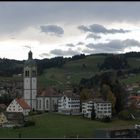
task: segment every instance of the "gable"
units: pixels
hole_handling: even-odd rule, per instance
[[[7,111],[10,111],[8,112],[13,111],[23,111],[23,109],[18,103],[15,99],[9,104],[8,108],[7,106]]]

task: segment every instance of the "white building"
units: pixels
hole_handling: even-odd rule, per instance
[[[33,111],[33,109],[36,110],[36,104],[37,88],[37,67],[35,62],[32,57],[32,53],[31,50],[28,54],[28,59],[29,60],[25,61],[24,70],[24,77],[23,75],[24,79],[24,98],[25,100],[31,108]]]
[[[40,93],[42,94],[38,94],[37,97],[37,110],[42,111],[58,111],[58,100],[60,99],[61,95],[56,91],[52,88],[48,88],[44,90]]]
[[[24,114],[22,115],[26,115],[24,116],[28,115],[31,110],[30,106],[29,106],[23,98],[17,98],[13,100],[9,105],[6,110],[8,112],[20,112]]]
[[[111,119],[112,113],[112,108],[111,103],[107,101],[103,101],[102,99],[90,99],[88,100],[83,102],[82,105],[82,115],[83,113],[84,117],[91,118],[91,114],[93,105],[94,105],[95,115],[96,113],[95,118],[99,118],[100,119],[104,117],[105,116],[109,116]]]
[[[64,90],[64,94],[58,101],[58,112],[64,114],[71,115],[69,114],[74,115],[79,115],[80,113],[80,99],[78,95],[75,95],[74,92],[73,94],[71,90],[66,90],[65,92]]]

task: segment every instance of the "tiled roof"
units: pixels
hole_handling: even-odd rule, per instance
[[[42,90],[40,94],[36,95],[39,97],[54,97],[55,96],[56,97],[61,96],[57,91],[52,88],[47,88],[43,90]]]
[[[31,109],[31,108],[26,102],[23,98],[17,98],[15,99],[20,106],[24,109]]]

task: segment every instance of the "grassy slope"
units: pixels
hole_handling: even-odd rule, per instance
[[[140,123],[140,121],[129,121],[115,120],[109,123],[105,123],[98,121],[93,121],[86,119],[84,119],[80,116],[69,116],[61,115],[53,113],[47,113],[36,116],[33,116],[33,118],[36,122],[36,126],[17,129],[5,128],[6,129],[0,128],[0,138],[17,138],[19,133],[20,132],[23,138],[64,138],[64,134],[67,137],[76,137],[77,133],[79,136],[79,137],[88,138],[94,137],[94,130],[102,128],[107,128],[124,126],[131,126],[137,123],[137,124]]]
[[[99,55],[97,56],[88,56],[84,59],[74,60],[76,61],[71,61],[67,63],[61,68],[54,68],[46,69],[42,75],[40,76],[38,76],[38,86],[41,87],[54,86],[58,88],[62,89],[66,86],[67,76],[69,75],[71,76],[70,81],[70,82],[74,84],[78,84],[82,77],[83,78],[89,78],[93,76],[94,74],[99,72],[97,66],[97,64],[101,64],[103,61],[105,57],[106,56]],[[128,58],[128,64],[129,64],[131,68],[136,68],[140,67],[140,59],[138,58]],[[122,82],[129,83],[139,82],[140,76],[140,74],[137,75],[132,77],[130,75],[129,77],[122,80]],[[4,77],[6,78],[0,77],[0,81],[3,79],[9,80],[13,80],[15,78],[11,77]],[[81,65],[86,64],[86,68],[81,67],[83,66]]]
[[[101,56],[89,56],[84,59],[77,60],[66,63],[62,68],[55,68],[47,69],[42,76],[41,75],[38,79],[39,86],[45,87],[49,86],[53,86],[52,85],[58,88],[62,89],[66,86],[67,76],[68,75],[72,76],[71,77],[70,79],[71,83],[76,84],[78,84],[82,77],[83,78],[89,78],[95,74],[95,73],[99,73],[98,72],[97,64],[101,64],[103,61],[105,57],[100,55]],[[138,58],[128,58],[128,64],[129,64],[131,68],[136,68],[140,67],[140,59]],[[122,80],[122,82],[129,83],[131,83],[138,82],[140,78],[140,74],[137,75],[132,77],[128,77],[128,78]],[[86,64],[87,68],[85,70],[82,66],[82,64]]]
[[[43,75],[41,75],[38,79],[38,80],[40,84],[39,86],[50,86],[52,85],[60,88],[64,88],[66,84],[68,74],[70,77],[71,75],[70,82],[74,84],[78,84],[78,83],[81,79],[82,78],[89,78],[95,74],[95,72],[98,72],[97,64],[100,63],[102,63],[104,59],[104,56],[88,56],[87,58],[73,61],[67,63],[61,68],[51,68],[46,70]],[[81,65],[86,64],[86,68],[81,67],[83,66]]]

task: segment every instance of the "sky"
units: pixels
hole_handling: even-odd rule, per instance
[[[37,2],[0,2],[0,58],[4,58],[20,60],[26,60],[28,57],[28,52],[31,50],[33,53],[33,58],[39,59],[50,58],[60,56],[66,57],[70,57],[74,55],[82,54],[109,53],[123,53],[133,51],[140,51],[140,15],[139,17],[140,9],[140,2],[120,2],[122,1],[114,2],[88,2],[84,1],[78,2],[60,2],[62,1],[56,2],[47,1]]]

